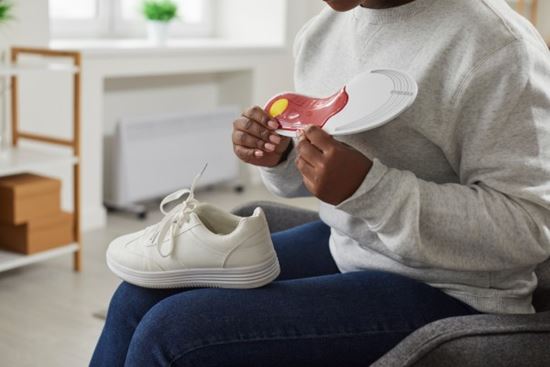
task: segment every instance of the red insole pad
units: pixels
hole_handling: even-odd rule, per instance
[[[294,93],[283,93],[272,98],[266,105],[265,109],[271,117],[278,121],[283,130],[295,131],[304,128],[308,125],[316,125],[322,128],[329,119],[342,110],[348,102],[349,97],[344,87],[337,93],[327,98],[314,98]]]

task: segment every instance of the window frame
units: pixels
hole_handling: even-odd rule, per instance
[[[140,21],[124,20],[122,16],[122,11],[121,0],[95,0],[97,5],[97,17],[91,20],[50,18],[50,38],[57,39],[89,38],[96,39],[127,39],[144,38],[147,34],[146,25],[146,21]],[[209,37],[213,35],[213,18],[214,12],[211,0],[201,0],[204,15],[202,21],[198,23],[186,23],[180,20],[174,21],[171,25],[170,34],[172,38],[190,38]]]
[[[96,0],[96,18],[92,19],[79,19],[57,18],[49,17],[50,25],[50,38],[86,38],[90,37],[95,38],[105,37],[105,30],[109,29],[108,21],[109,17],[107,13],[108,9],[105,5],[109,4],[109,0]]]

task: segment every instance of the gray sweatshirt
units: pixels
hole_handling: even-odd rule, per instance
[[[534,268],[550,256],[550,54],[544,42],[533,26],[507,6],[504,0],[416,0],[400,7],[381,10],[358,8],[341,14],[327,8],[300,31],[295,44],[296,69],[295,80],[297,92],[315,96],[327,96],[337,91],[354,76],[367,69],[396,68],[409,72],[419,83],[419,96],[414,105],[398,118],[374,130],[338,139],[354,147],[373,160],[374,165],[355,194],[337,207],[321,202],[320,213],[322,220],[332,228],[330,244],[332,254],[341,272],[375,269],[401,274],[427,283],[483,312],[496,313],[534,313],[530,297],[537,284]],[[274,168],[261,169],[262,179],[273,193],[287,197],[309,195],[294,164],[294,150],[285,162]]]

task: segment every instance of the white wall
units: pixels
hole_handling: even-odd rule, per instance
[[[49,23],[47,15],[48,13],[48,1],[42,0],[19,0],[14,2],[14,12],[15,19],[6,24],[0,25],[0,48],[5,49],[8,45],[17,44],[23,44],[31,46],[43,46],[48,44],[49,38]]]
[[[189,110],[203,110],[218,106],[219,95],[218,84],[214,74],[195,74],[191,75],[179,75],[161,76],[118,78],[107,79],[105,83],[104,112],[104,134],[113,134],[117,122],[123,117],[139,116],[163,113],[168,114]]]
[[[216,24],[215,35],[221,38],[237,40],[258,41],[270,40],[270,42],[277,44],[284,44],[287,31],[286,26],[287,1],[283,0],[260,1],[256,0],[214,0],[216,12],[215,23]]]
[[[547,41],[550,41],[550,0],[539,0],[539,13],[537,26]]]

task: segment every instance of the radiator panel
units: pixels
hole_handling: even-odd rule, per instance
[[[238,179],[238,161],[233,153],[231,140],[232,122],[239,114],[238,107],[229,106],[206,112],[122,119],[117,125],[115,135],[105,143],[111,147],[106,150],[105,162],[107,167],[105,187],[106,201],[117,206],[126,206],[141,201],[161,197],[180,188],[190,187],[193,179],[207,162],[209,167],[199,182],[199,186],[234,180]]]

